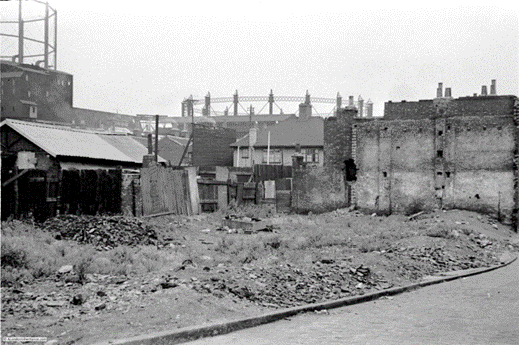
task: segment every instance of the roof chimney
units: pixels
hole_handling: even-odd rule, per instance
[[[369,98],[366,104],[366,112],[367,117],[372,117],[373,115],[373,104]]]
[[[354,96],[349,96],[349,102],[348,106],[353,107],[354,105]]]
[[[452,98],[451,92],[451,88],[449,87],[450,88],[446,88],[445,91],[445,97],[448,98]]]
[[[361,96],[359,94],[358,101],[359,112],[358,115],[359,117],[363,117],[364,100],[363,100]]]
[[[487,86],[485,85],[482,86],[481,96],[487,96]]]
[[[496,91],[496,80],[494,79],[491,80],[490,93],[491,95],[495,95],[497,94]]]
[[[437,92],[437,98],[442,98],[443,96],[443,83],[439,83],[438,85]]]

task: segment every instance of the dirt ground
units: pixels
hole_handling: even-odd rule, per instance
[[[412,218],[402,215],[383,216],[365,215],[353,210],[344,209],[319,215],[270,215],[267,219],[270,231],[246,234],[221,227],[222,213],[188,217],[168,216],[150,220],[150,224],[157,227],[163,240],[160,252],[175,258],[166,265],[142,274],[110,274],[88,273],[84,284],[65,279],[60,275],[23,284],[2,287],[2,336],[29,336],[46,337],[58,344],[89,344],[101,341],[251,316],[281,308],[346,297],[402,285],[423,279],[441,272],[494,265],[519,251],[519,238],[510,228],[484,215],[456,210],[420,214]]]

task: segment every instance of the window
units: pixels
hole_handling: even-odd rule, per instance
[[[28,96],[30,99],[31,95],[31,92],[29,90],[28,92]]]
[[[318,163],[319,161],[319,154],[318,149],[310,149],[306,148],[308,149],[302,149],[302,153],[304,157],[303,161],[309,163]]]
[[[249,149],[247,148],[245,149],[241,149],[241,158],[244,159],[249,159]]]
[[[277,149],[270,149],[268,160],[269,164],[281,164],[282,162],[282,154],[281,150]],[[263,163],[267,163],[267,156],[268,152],[267,150],[263,150]]]

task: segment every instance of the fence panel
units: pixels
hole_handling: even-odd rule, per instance
[[[292,166],[272,165],[254,165],[254,178],[256,182],[269,180],[273,180],[292,177]]]
[[[292,178],[284,178],[275,180],[276,202],[276,210],[279,212],[290,212],[292,204]]]
[[[192,213],[191,208],[191,203],[187,176],[187,172],[183,170],[173,169],[169,167],[162,167],[155,165],[141,170],[141,186],[143,206],[143,215],[154,215],[164,213],[179,214],[188,215]]]

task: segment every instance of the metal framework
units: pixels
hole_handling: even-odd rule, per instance
[[[195,113],[207,116],[215,115],[216,116],[225,116],[229,115],[229,109],[232,108],[232,115],[236,116],[241,115],[260,115],[268,104],[268,115],[274,115],[274,105],[283,113],[277,102],[286,102],[303,103],[311,105],[313,110],[319,115],[326,115],[318,112],[312,104],[314,103],[335,104],[335,105],[328,115],[334,114],[342,105],[342,97],[338,92],[336,98],[316,97],[312,98],[307,91],[305,96],[274,96],[272,89],[269,95],[265,96],[239,96],[237,89],[235,93],[232,97],[221,97],[211,98],[209,91],[204,99],[194,99],[192,95],[183,100],[181,104],[182,107],[181,112],[182,116],[194,116]],[[360,95],[358,101],[354,101],[353,96],[350,96],[348,105],[357,107],[361,115],[364,111],[365,106],[367,115],[370,111],[372,104],[369,100],[365,105]],[[241,103],[250,103],[253,102],[266,102],[256,114],[252,105],[247,110]],[[213,103],[227,103],[229,104],[224,111],[217,111],[210,105]],[[239,111],[241,107],[243,112]],[[195,106],[203,106],[198,108]]]
[[[18,38],[18,54],[14,55],[1,55],[1,59],[12,59],[13,62],[24,63],[24,59],[27,58],[42,57],[43,59],[36,62],[38,66],[42,61],[44,65],[43,67],[47,69],[50,67],[57,69],[57,11],[46,2],[35,0],[26,0],[31,2],[40,4],[45,6],[45,12],[43,16],[38,18],[28,20],[24,20],[23,11],[22,0],[18,0],[19,4],[18,15],[18,20],[14,21],[0,21],[0,24],[18,24],[18,35],[0,32],[0,36]],[[43,22],[43,40],[33,38],[25,36],[24,31],[25,24],[35,22]],[[24,55],[24,41],[29,41],[41,44],[43,47],[43,52],[41,53],[29,55]],[[54,26],[54,41],[52,45],[49,40],[50,24],[52,18],[54,18],[53,22]],[[52,67],[49,62],[50,58],[53,54],[54,58]]]

